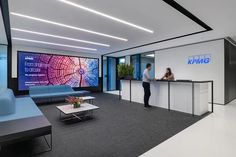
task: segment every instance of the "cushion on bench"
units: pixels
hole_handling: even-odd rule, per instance
[[[7,115],[15,113],[16,106],[15,104],[16,100],[13,92],[11,89],[1,89],[0,92],[0,116],[5,115]]]
[[[49,89],[44,87],[47,87],[45,86],[30,86],[29,89],[29,94],[31,95],[36,94],[49,93]]]
[[[15,113],[8,115],[6,115],[0,116],[0,122],[3,122],[12,120],[16,120],[24,118],[34,117],[43,115],[42,113],[31,98],[29,97],[25,97],[21,98],[16,98],[15,101],[16,106]]]
[[[51,85],[47,86],[33,86],[29,88],[29,93],[32,98],[46,98],[57,97],[61,97],[74,96],[89,93],[89,92],[84,90],[82,91],[74,91],[70,86],[66,85],[56,85],[54,86]]]

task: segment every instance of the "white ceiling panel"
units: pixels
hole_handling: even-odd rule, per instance
[[[83,10],[63,3],[56,0],[9,0],[10,12],[15,12],[43,19],[61,23],[94,31],[103,33],[128,39],[128,41],[126,42],[110,38],[58,26],[31,20],[15,16],[10,14],[11,27],[46,33],[80,39],[107,44],[111,47],[106,47],[70,41],[48,37],[46,37],[20,32],[12,31],[12,37],[24,38],[64,44],[89,47],[98,49],[97,53],[106,53],[144,44],[187,34],[204,30],[203,28],[184,15],[173,8],[161,0],[91,0],[70,0],[76,3],[96,10],[149,29],[154,30],[153,34],[134,28],[112,20],[105,18]],[[32,46],[32,43],[17,41],[13,41],[13,44],[23,44]],[[89,51],[70,49],[72,48],[63,48],[72,51],[76,51],[89,52]],[[37,44],[37,46],[44,47],[47,45],[42,44]],[[57,47],[57,49],[63,49],[61,47]]]
[[[120,52],[115,54],[112,54],[112,56],[121,56],[145,52],[155,50],[168,48],[178,46],[200,42],[215,39],[223,38],[228,37],[228,36],[232,38],[236,41],[236,22],[235,18],[236,18],[235,14],[236,2],[235,0],[174,0],[177,2],[208,25],[214,30],[203,33],[173,40],[168,41],[156,44],[145,46],[129,50]]]

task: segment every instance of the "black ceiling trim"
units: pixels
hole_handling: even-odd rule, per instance
[[[3,20],[4,25],[7,39],[9,47],[10,46],[12,45],[11,39],[11,35],[10,22],[9,12],[8,1],[6,0],[0,0],[0,5],[2,14]]]
[[[189,18],[193,21],[195,22],[204,28],[209,31],[212,30],[213,30],[213,29],[197,17],[190,12],[175,1],[173,0],[162,0],[171,6],[175,9],[179,11],[181,13]]]
[[[233,38],[229,37],[226,37],[225,39],[230,42],[233,46],[236,46],[236,42]]]
[[[213,30],[212,28],[202,21],[197,17],[190,12],[175,1],[173,0],[162,0],[166,3],[184,15],[205,29],[206,30],[191,33],[184,35],[179,36],[166,39],[149,43],[141,45],[128,48],[116,51],[115,51],[108,53],[102,54],[104,55],[108,55],[120,52],[129,50],[146,46],[159,43],[168,41],[176,39],[185,37],[202,33],[207,32]]]

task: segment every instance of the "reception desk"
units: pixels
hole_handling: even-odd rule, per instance
[[[211,110],[213,113],[213,81],[165,81],[160,80],[156,81],[152,81],[150,87],[151,92],[151,96],[149,102],[150,105],[177,111],[188,113],[194,115],[203,115],[209,111],[209,103],[211,101]],[[143,103],[144,91],[142,85],[142,81],[136,80],[121,80],[121,86],[120,97],[121,99],[139,103]],[[209,94],[211,99],[209,102],[209,96]],[[208,87],[211,86],[211,88]]]

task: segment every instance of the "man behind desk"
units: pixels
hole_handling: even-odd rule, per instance
[[[151,107],[149,104],[149,99],[151,95],[150,87],[150,83],[152,79],[150,77],[149,73],[151,69],[151,64],[149,63],[147,63],[146,68],[143,72],[143,76],[142,81],[143,81],[142,85],[144,89],[144,107]]]

